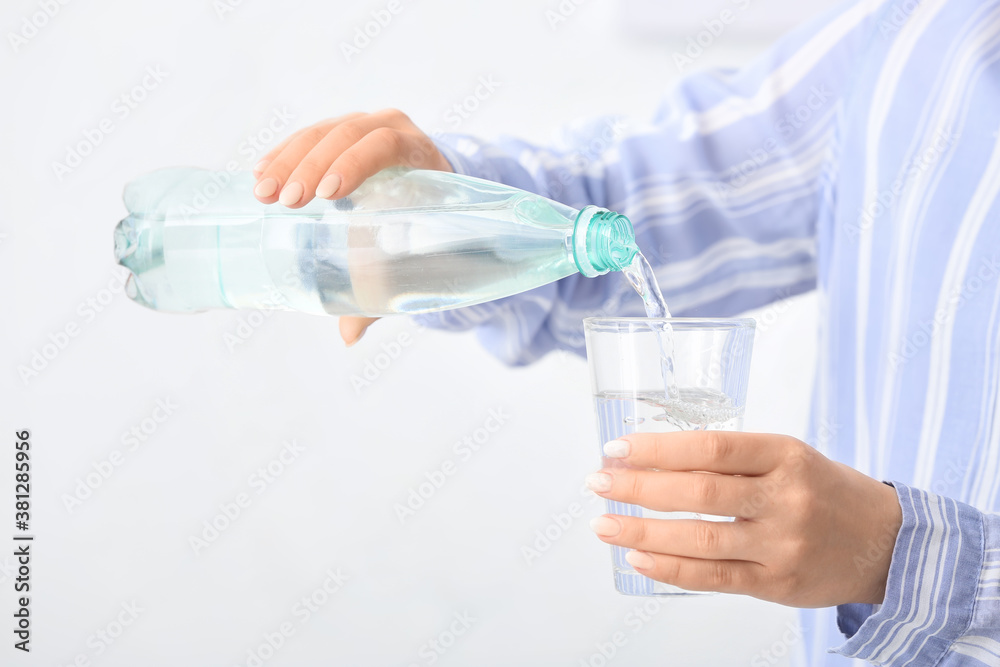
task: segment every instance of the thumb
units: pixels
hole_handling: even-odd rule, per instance
[[[380,318],[345,316],[339,319],[339,328],[341,336],[347,346],[351,346],[361,339],[368,327]]]

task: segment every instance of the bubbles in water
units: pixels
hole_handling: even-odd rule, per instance
[[[666,422],[684,430],[701,430],[712,424],[722,423],[743,415],[743,406],[735,406],[729,396],[711,389],[690,387],[679,388],[677,397],[666,398],[654,394],[640,397],[637,399],[650,406],[663,411],[652,416],[652,420],[658,422]]]
[[[632,425],[637,425],[642,424],[646,419],[643,417],[625,416],[623,420],[625,424]]]

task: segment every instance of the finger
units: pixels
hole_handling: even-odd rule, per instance
[[[290,175],[279,200],[286,206],[297,208],[309,202],[316,195],[326,198],[345,196],[368,177],[386,167],[401,164],[398,149],[403,140],[398,130],[379,124],[356,123],[349,131],[346,125],[343,132],[332,131],[303,158]],[[336,181],[325,180],[323,189],[317,192],[318,185],[330,174],[337,174]],[[356,177],[359,169],[363,170],[361,177]],[[348,172],[346,177],[340,173],[343,169]],[[357,156],[342,160],[348,154]]]
[[[260,174],[254,190],[255,196],[264,203],[272,203],[278,200],[282,187],[287,181],[288,176],[305,156],[331,132],[346,124],[370,118],[370,114],[354,113],[330,120],[320,122],[297,132],[282,146],[268,154],[264,159],[268,161]]]
[[[334,119],[326,120],[304,128],[301,128],[284,139],[255,164],[253,168],[253,175],[259,180],[268,166],[290,143],[298,138],[305,133],[321,126],[329,128],[337,123],[347,119],[362,114],[358,113]]]
[[[308,127],[302,128],[294,132],[265,154],[263,158],[254,166],[253,170],[254,176],[259,179],[266,168],[291,142],[302,134],[318,126],[326,126],[328,129],[348,120],[365,115],[363,112],[354,112],[333,118],[325,120]]]
[[[394,110],[387,110],[347,121],[334,128],[297,163],[282,188],[279,200],[283,205],[293,208],[298,208],[311,201],[322,178],[345,152],[356,151],[366,154],[370,152],[376,153],[381,161],[376,171],[384,167],[403,163],[396,152],[382,149],[401,145],[399,128],[409,121],[402,113]],[[347,195],[353,188],[347,190],[340,186],[339,195]],[[358,180],[358,184],[366,178],[376,172],[372,172]],[[321,191],[327,197],[334,193]]]
[[[273,160],[279,154],[294,140],[310,128],[303,128],[294,132],[284,139],[267,153],[253,166],[252,171],[253,175],[258,181],[267,167]]]
[[[278,199],[281,188],[289,171],[293,168],[293,164],[310,150],[327,133],[330,128],[321,123],[297,131],[280,144],[255,166],[255,173],[257,181],[254,187],[254,196],[263,203],[275,203]]]
[[[679,472],[664,470],[647,470],[617,467],[605,469],[586,478],[587,485],[600,496],[608,499],[641,506],[655,511],[668,512],[680,511],[729,516],[739,516],[749,499],[759,492],[759,482],[754,478],[698,472]]]
[[[720,431],[681,431],[665,433],[635,433],[605,444],[605,455],[635,467],[683,471],[705,471],[733,475],[762,475],[774,470],[783,460],[792,440],[786,436],[766,434]]]
[[[758,555],[759,541],[753,539],[751,522],[721,522],[674,519],[655,519],[606,514],[592,520],[590,526],[601,540],[609,544],[645,551],[703,559],[754,561]]]
[[[339,319],[339,328],[342,338],[347,346],[351,346],[361,339],[368,327],[380,318],[346,316]]]
[[[761,589],[766,577],[766,568],[758,563],[735,560],[721,560],[701,559],[641,551],[631,551],[626,554],[626,559],[637,572],[653,579],[691,591],[713,591],[725,593],[750,594]]]
[[[325,198],[340,198],[348,195],[368,178],[385,168],[404,164],[401,158],[401,152],[408,139],[405,135],[391,128],[381,127],[374,130],[346,150],[330,165],[327,173],[322,176],[323,184],[318,194]]]
[[[392,166],[404,166],[445,171],[453,171],[450,163],[440,152],[432,139],[416,128],[405,114],[392,108],[379,113],[386,119],[386,124],[375,129],[361,140],[346,148],[323,175],[316,190],[316,196],[328,199],[345,197],[355,190],[365,180],[385,168]]]
[[[268,165],[273,161],[274,157],[281,153],[288,144],[310,128],[302,128],[292,133],[264,155],[253,167],[253,174],[255,178],[259,180],[261,175]]]

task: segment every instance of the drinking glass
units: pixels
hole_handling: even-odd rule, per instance
[[[738,431],[742,428],[755,326],[754,319],[648,318],[586,318],[584,322],[587,354],[599,432],[599,446],[604,468],[628,467],[621,461],[603,456],[603,443],[634,433],[660,433],[684,430],[723,430]],[[625,560],[626,548],[612,546],[613,569],[616,589],[624,595],[666,596],[699,594],[653,580],[638,573]],[[711,517],[682,512],[656,512],[638,506],[607,500],[607,513],[657,519],[679,519],[732,520],[726,517]],[[665,354],[673,360],[673,384],[669,382]]]

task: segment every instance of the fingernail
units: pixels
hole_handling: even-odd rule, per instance
[[[612,458],[622,458],[628,456],[630,449],[630,444],[627,440],[616,439],[605,444],[603,450],[605,455]]]
[[[260,161],[253,167],[253,171],[256,176],[262,173],[270,163],[270,160],[265,159]]]
[[[346,347],[351,347],[361,340],[365,333],[366,333],[367,329],[363,329],[352,341],[346,343]]]
[[[586,476],[585,481],[586,484],[589,489],[596,492],[606,492],[610,490],[612,485],[612,479],[610,475],[603,473],[594,473]]]
[[[607,516],[598,516],[591,520],[589,525],[591,529],[595,534],[606,537],[616,536],[620,531],[621,526],[618,521]]]
[[[282,205],[291,206],[299,202],[305,190],[300,182],[293,182],[286,185],[282,190],[279,197],[279,201]]]
[[[263,180],[257,184],[254,190],[254,194],[258,197],[265,198],[272,196],[277,188],[277,181],[273,178],[268,178]]]
[[[322,198],[329,198],[335,193],[340,186],[341,182],[341,177],[336,174],[329,174],[322,179],[318,185],[316,191],[316,196]]]
[[[638,570],[643,569],[651,569],[655,563],[653,557],[647,553],[633,550],[628,552],[625,557],[626,561],[634,568]]]

